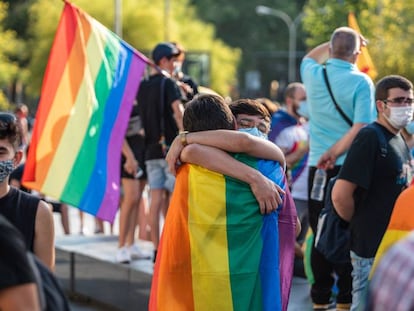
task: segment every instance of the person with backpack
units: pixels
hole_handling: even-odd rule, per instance
[[[376,85],[375,98],[378,115],[377,119],[372,125],[364,127],[359,131],[352,144],[332,190],[332,199],[334,207],[340,217],[345,221],[350,222],[350,254],[353,268],[352,277],[352,302],[351,311],[362,310],[365,303],[368,284],[368,279],[375,255],[388,225],[395,201],[400,193],[410,185],[412,178],[412,168],[410,151],[400,132],[413,119],[413,85],[408,79],[397,75],[390,75],[381,79]],[[385,155],[381,152],[379,136],[373,126],[380,128],[387,142],[387,151]]]

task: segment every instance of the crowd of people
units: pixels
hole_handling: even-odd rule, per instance
[[[285,88],[283,102],[279,106],[264,98],[227,101],[218,95],[198,94],[197,85],[182,69],[186,50],[177,42],[162,42],[153,47],[151,72],[141,82],[131,113],[124,141],[120,166],[122,193],[119,209],[118,248],[113,260],[124,265],[140,259],[152,259],[155,264],[149,306],[150,310],[193,309],[197,303],[210,310],[287,310],[292,311],[357,310],[413,310],[413,296],[404,292],[413,286],[412,234],[404,241],[381,242],[395,213],[403,213],[409,203],[405,198],[404,208],[393,208],[400,195],[411,196],[413,170],[412,151],[414,146],[413,85],[407,78],[397,75],[385,76],[374,85],[373,81],[358,69],[356,63],[365,39],[351,28],[341,26],[333,32],[329,41],[310,50],[303,58],[300,69],[302,82],[292,82]],[[27,249],[52,271],[54,267],[54,237],[53,210],[61,213],[64,232],[69,234],[67,205],[20,190],[23,151],[30,143],[26,106],[19,105],[14,114],[0,112],[0,213],[19,230]],[[347,262],[333,262],[315,247],[315,240],[320,214],[325,205],[328,181],[336,177],[331,197],[337,216],[350,228],[350,253]],[[8,282],[25,292],[31,305],[39,305],[39,298],[33,290],[35,282],[33,271],[29,271],[21,283]],[[153,245],[153,254],[145,253],[136,242],[143,226],[150,229],[149,238]],[[322,197],[314,197],[312,189],[320,171],[325,174]],[[0,282],[0,309],[2,309],[2,292],[8,284]],[[409,268],[409,277],[399,277],[398,271]],[[102,222],[96,219],[96,232],[103,232]],[[28,261],[24,251],[16,249],[22,256],[22,265]],[[149,211],[147,222],[143,220],[144,209]],[[382,259],[375,259],[381,244]],[[386,142],[386,151],[380,142],[382,135]],[[414,230],[414,221],[405,226]],[[394,263],[398,268],[390,270]]]

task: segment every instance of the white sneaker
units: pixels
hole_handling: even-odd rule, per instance
[[[142,250],[141,249],[138,245],[135,244],[129,247],[129,252],[132,260],[133,259],[149,259],[151,258],[150,254]]]
[[[128,248],[124,246],[125,247],[118,248],[117,252],[116,253],[116,262],[121,263],[126,263],[124,264],[130,263],[131,259],[131,255]]]

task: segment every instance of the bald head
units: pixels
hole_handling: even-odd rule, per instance
[[[354,30],[348,27],[341,27],[336,29],[333,33],[331,37],[330,44],[330,51],[331,57],[340,59],[348,61],[354,63],[358,54],[360,50],[360,37],[358,33]]]

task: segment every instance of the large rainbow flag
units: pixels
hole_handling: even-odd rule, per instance
[[[153,276],[149,310],[207,310],[284,310],[287,303],[282,302],[283,286],[290,286],[290,282],[281,282],[284,271],[280,271],[280,252],[278,221],[278,211],[264,216],[260,214],[258,204],[248,185],[242,182],[195,165],[185,164],[178,171],[175,187],[163,229]],[[243,155],[236,158],[257,169],[280,185],[284,186],[284,175],[278,163],[256,159]],[[284,222],[294,229],[295,224],[293,218],[284,217]],[[286,237],[287,243],[294,249],[294,235],[290,238]],[[293,255],[287,252],[285,257],[290,258],[290,268],[293,264]],[[285,281],[290,277],[285,275]]]
[[[148,60],[100,23],[72,4],[66,1],[51,50],[45,74],[30,147],[24,171],[23,184],[27,187],[79,208],[102,219],[113,221],[118,205],[120,189],[120,160],[122,144],[134,99]]]
[[[390,247],[400,240],[408,235],[414,228],[414,215],[413,211],[414,205],[414,185],[411,185],[400,194],[397,199],[387,228],[376,254],[374,261],[373,267],[371,271],[371,276],[382,257]]]

